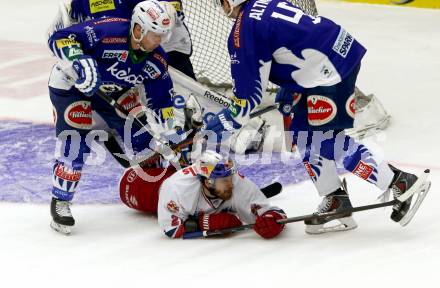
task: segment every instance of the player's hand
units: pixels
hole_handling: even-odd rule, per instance
[[[284,228],[284,224],[278,224],[276,221],[279,219],[283,219],[287,217],[285,215],[276,211],[268,211],[261,216],[257,216],[256,221],[253,228],[257,234],[266,239],[274,238],[275,237],[282,232]]]
[[[100,76],[99,72],[97,68],[97,63],[92,57],[87,55],[84,55],[73,61],[72,66],[78,76],[78,78],[75,83],[75,87],[81,92],[87,96],[91,96],[96,93],[101,83]]]
[[[219,212],[221,213],[213,214],[205,214],[200,216],[199,219],[199,228],[204,231],[209,230],[215,230],[235,227],[243,225],[241,221],[238,217],[233,214],[225,212]]]
[[[222,132],[227,132],[232,133],[242,127],[242,125],[235,121],[229,109],[224,109],[220,112],[209,121],[206,126],[205,130],[209,131],[213,131],[217,136],[219,136],[227,134]],[[222,141],[224,140],[226,139],[222,139]]]

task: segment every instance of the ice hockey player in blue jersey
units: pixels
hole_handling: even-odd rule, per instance
[[[220,137],[225,137],[225,132],[232,132],[248,122],[250,113],[259,107],[265,94],[266,88],[269,80],[281,87],[303,92],[294,109],[294,120],[291,128],[293,140],[302,156],[304,165],[323,200],[319,206],[317,213],[321,213],[345,210],[352,207],[346,190],[336,171],[336,162],[350,172],[375,185],[382,190],[392,192],[395,198],[406,192],[419,178],[412,174],[404,172],[375,157],[369,149],[345,134],[344,130],[353,127],[354,114],[353,103],[355,83],[366,49],[347,31],[343,27],[324,17],[314,17],[306,14],[286,0],[214,0],[228,17],[235,19],[228,41],[235,104],[219,113],[207,125],[206,129],[213,131]],[[355,229],[357,224],[348,212],[344,217],[334,218],[323,218],[306,223],[306,232],[316,234],[329,231]],[[391,217],[395,222],[407,223],[415,213],[412,206],[410,197],[407,201],[394,205]],[[276,99],[282,113],[290,113],[293,102],[292,96],[285,99]],[[328,227],[324,225],[333,220],[338,220],[339,225]],[[429,183],[424,183],[423,189],[429,189]]]
[[[69,0],[59,3],[59,8],[56,16],[48,32],[49,36],[54,31],[75,24],[85,21],[105,17],[114,17],[130,19],[132,14],[133,9],[136,5],[145,0],[126,0],[122,1],[112,0],[105,1],[97,0]],[[172,32],[173,36],[168,41],[161,44],[162,48],[168,53],[168,64],[187,75],[195,80],[195,76],[190,57],[192,53],[192,45],[190,33],[184,21],[185,17],[181,0],[159,0],[167,5],[172,5],[176,11],[176,20]]]
[[[53,219],[51,227],[60,232],[70,233],[70,227],[75,224],[69,207],[75,191],[81,177],[81,171],[89,153],[91,141],[96,137],[92,130],[92,113],[98,114],[110,128],[116,130],[126,144],[130,143],[133,152],[142,151],[154,144],[151,135],[147,133],[135,134],[138,129],[133,128],[124,129],[125,119],[113,107],[96,95],[98,89],[120,102],[124,92],[143,84],[149,97],[148,106],[163,122],[172,116],[173,103],[175,99],[172,82],[167,71],[166,52],[158,45],[170,36],[174,21],[166,6],[155,0],[141,2],[135,7],[131,21],[123,18],[104,18],[88,21],[55,31],[48,41],[49,47],[59,60],[52,70],[49,81],[49,92],[54,111],[58,147],[53,172],[53,182],[51,212]]]

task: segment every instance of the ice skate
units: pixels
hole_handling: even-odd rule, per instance
[[[404,201],[393,206],[393,211],[391,215],[391,219],[396,222],[399,222],[402,226],[406,226],[411,220],[415,214],[425,197],[430,188],[431,183],[425,177],[429,176],[429,171],[425,173],[424,178],[420,178],[413,174],[402,171],[398,169],[391,165],[389,165],[395,175],[392,182],[389,188],[393,194],[394,200],[400,197],[410,189],[415,189],[411,197]],[[413,196],[417,196],[414,202],[411,206]]]
[[[320,234],[328,232],[333,232],[351,230],[356,228],[357,224],[354,220],[351,213],[347,213],[346,215],[338,216],[333,216],[305,221],[306,227],[305,232],[309,234]],[[351,209],[352,205],[350,201],[349,196],[346,191],[346,185],[344,179],[343,186],[334,192],[324,197],[318,208],[318,211],[314,214],[319,214],[331,212],[336,212]],[[340,223],[332,226],[330,223],[331,221],[336,221]],[[329,225],[325,224],[329,223]]]
[[[50,225],[52,229],[60,233],[67,235],[71,233],[71,229],[75,223],[74,217],[73,219],[70,208],[71,202],[67,201],[63,201],[52,197],[51,206],[51,215],[53,219]]]

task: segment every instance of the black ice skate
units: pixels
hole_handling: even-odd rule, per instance
[[[327,217],[323,218],[319,218],[305,221],[306,227],[305,232],[309,234],[320,234],[328,232],[344,231],[354,229],[357,227],[357,223],[353,220],[352,213],[347,213],[346,215],[332,216]],[[318,208],[318,211],[314,214],[319,214],[331,212],[338,212],[353,208],[350,201],[349,196],[346,191],[346,183],[344,178],[342,187],[330,194],[324,197]],[[324,227],[324,225],[334,220],[339,221],[339,224],[331,226]]]
[[[425,180],[415,185],[417,181],[423,179],[419,179],[416,175],[405,172],[398,169],[391,165],[389,165],[391,169],[395,174],[392,182],[389,188],[392,191],[394,199],[397,199],[411,188],[415,189],[417,190],[415,203],[411,207],[412,196],[408,198],[408,199],[393,206],[393,211],[391,215],[391,219],[396,222],[398,222],[403,226],[407,225],[413,217],[430,188],[430,182]],[[414,185],[418,187],[413,187]]]
[[[54,230],[58,232],[66,235],[71,233],[71,228],[75,223],[74,217],[73,219],[70,208],[71,202],[59,200],[55,198],[52,198],[51,205],[51,215],[53,220],[50,225]]]

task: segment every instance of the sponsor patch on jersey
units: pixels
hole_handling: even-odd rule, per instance
[[[236,51],[235,53],[230,55],[230,61],[231,65],[236,64],[240,64],[240,61],[236,58],[238,58]]]
[[[105,44],[123,44],[128,42],[128,38],[126,37],[105,37],[102,39],[102,43]]]
[[[128,183],[132,183],[137,177],[137,174],[135,170],[132,170],[127,176],[127,181]]]
[[[68,39],[64,38],[66,39],[60,39],[56,40],[56,44],[57,48],[61,49],[65,47],[76,46],[80,46],[80,43],[77,41],[72,39]]]
[[[120,62],[115,62],[113,65],[106,69],[106,71],[110,72],[111,75],[119,80],[121,80],[131,84],[131,85],[136,86],[142,83],[145,79],[143,75],[130,74],[130,68],[128,68],[128,71],[122,69],[118,69],[118,63]]]
[[[170,1],[172,2],[168,2],[175,8],[175,10],[178,12],[182,11],[182,6],[180,2],[178,1]]]
[[[108,23],[119,22],[126,22],[130,21],[129,19],[114,17],[110,18],[104,18],[101,20],[95,21],[94,24],[96,25]]]
[[[114,0],[89,0],[89,7],[92,14],[95,13],[111,10],[115,10],[115,5]]]
[[[64,116],[66,123],[72,127],[79,129],[91,129],[92,125],[92,110],[90,101],[76,101],[68,106],[64,112]]]
[[[105,59],[111,59],[115,58],[122,62],[126,62],[126,61],[128,57],[128,51],[126,50],[104,50],[103,53],[102,58]]]
[[[89,26],[85,26],[84,29],[86,33],[89,44],[93,47],[94,45],[94,43],[98,42],[98,40],[95,32],[93,27]]]
[[[161,72],[159,68],[153,63],[151,61],[147,61],[146,65],[144,66],[143,71],[152,79],[157,79],[161,76]]]
[[[335,102],[331,99],[327,97],[318,95],[311,95],[307,97],[308,115],[308,121],[310,125],[314,126],[318,126],[326,124],[333,120],[335,117],[337,112],[337,108]]]
[[[352,173],[365,180],[369,178],[373,171],[373,168],[364,162],[360,160],[356,167],[353,171]]]
[[[138,91],[137,89],[132,89],[128,91],[117,100],[117,103],[121,105],[125,108],[125,110],[129,112],[136,107],[141,106],[141,104],[139,100]],[[125,119],[127,117],[117,109],[115,109],[116,112],[118,116]]]
[[[158,54],[159,53],[155,53],[154,52],[153,57],[160,61],[165,68],[169,67],[168,66],[168,63],[167,62],[162,55]]]
[[[175,213],[179,212],[179,208],[177,204],[172,200],[170,200],[167,204],[167,208],[171,213]]]
[[[346,57],[351,47],[354,40],[354,39],[345,29],[341,28],[335,42],[333,46],[333,50],[337,53],[344,58]]]
[[[304,165],[306,170],[310,177],[314,177],[316,176],[312,168],[310,163],[308,162],[304,162]]]
[[[234,95],[233,94],[232,98],[231,98],[234,103],[239,106],[244,108],[245,106],[246,108],[247,101],[246,99],[242,99],[238,98]]]
[[[243,13],[245,13],[242,10],[237,18],[236,22],[235,23],[235,27],[233,33],[233,41],[235,48],[240,48],[240,38],[241,30]]]
[[[174,107],[165,107],[167,108],[163,108],[162,107],[161,112],[163,119],[169,119],[174,117],[173,108]]]
[[[63,163],[59,162],[54,168],[54,176],[55,176],[61,179],[68,181],[76,182],[80,180],[81,176],[81,170],[75,170],[69,167],[66,167]]]
[[[81,48],[71,47],[67,47],[62,50],[66,49],[65,52],[66,55],[69,60],[72,61],[76,59],[81,55],[83,55],[83,50]]]
[[[355,118],[355,94],[353,93],[347,100],[346,105],[346,109],[347,113],[350,117]]]

